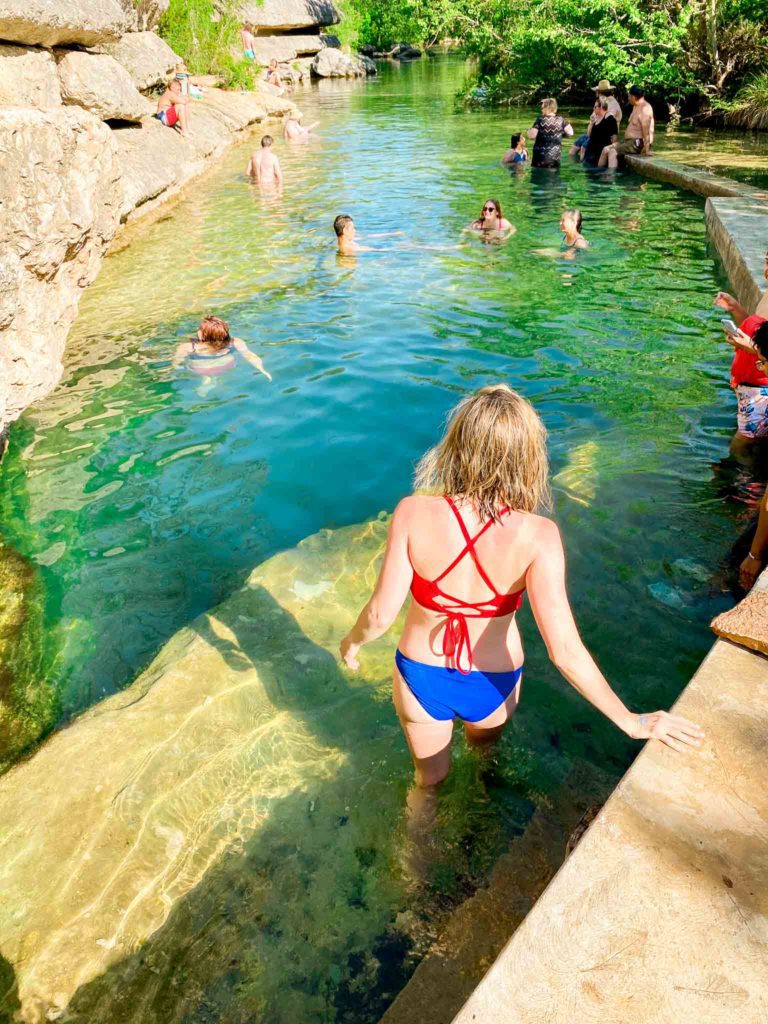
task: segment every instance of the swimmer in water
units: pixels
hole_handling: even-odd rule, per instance
[[[178,345],[171,363],[175,369],[184,363],[191,372],[203,378],[203,383],[210,385],[213,377],[223,375],[236,367],[236,353],[238,353],[257,370],[271,381],[272,377],[266,369],[260,357],[251,351],[243,340],[231,337],[228,323],[217,316],[207,316],[201,321],[195,337]]]
[[[361,245],[356,241],[356,230],[353,219],[350,215],[342,214],[334,219],[333,226],[337,240],[338,254],[345,256],[356,255],[362,252],[369,252],[378,251],[369,247]]]
[[[526,148],[524,135],[521,133],[511,135],[510,147],[503,156],[501,162],[504,166],[525,163],[528,161],[528,153]]]
[[[586,249],[590,243],[581,235],[581,229],[583,220],[581,212],[577,209],[566,210],[561,217],[560,228],[564,235],[564,244],[566,248],[577,249]]]
[[[289,115],[284,124],[284,139],[288,142],[302,144],[308,143],[313,136],[313,130],[318,126],[320,122],[315,122],[308,126],[303,126],[295,115]]]
[[[472,222],[468,230],[479,232],[486,236],[492,236],[497,239],[509,238],[516,231],[515,227],[503,216],[500,202],[495,199],[488,199],[484,204],[479,218]]]
[[[283,187],[283,177],[278,157],[272,152],[273,138],[269,135],[264,135],[261,140],[261,148],[252,154],[245,173],[250,176],[261,188],[275,188],[281,195]]]

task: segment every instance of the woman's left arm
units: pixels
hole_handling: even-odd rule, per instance
[[[273,380],[271,374],[267,371],[261,358],[250,350],[247,345],[242,339],[234,338],[233,343],[235,348],[243,357],[249,363],[269,380]]]
[[[408,552],[408,524],[412,498],[406,498],[398,504],[391,521],[383,564],[372,596],[361,612],[355,624],[339,645],[341,657],[348,668],[355,670],[359,667],[358,654],[361,646],[378,638],[388,631],[396,619],[407,597],[413,577],[413,571]]]

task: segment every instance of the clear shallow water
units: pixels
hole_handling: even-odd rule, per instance
[[[496,163],[509,133],[531,123],[523,114],[452,113],[461,66],[447,61],[387,69],[377,82],[333,85],[299,97],[309,118],[322,120],[322,141],[298,152],[277,144],[288,186],[282,203],[261,198],[242,177],[249,149],[241,146],[128,249],[110,259],[82,304],[63,385],[16,426],[1,470],[3,538],[38,566],[44,589],[46,675],[58,699],[55,720],[63,720],[128,684],[176,630],[235,590],[255,564],[322,528],[336,529],[374,516],[408,492],[413,462],[436,437],[447,411],[466,390],[504,379],[533,399],[550,429],[558,518],[566,535],[571,592],[582,632],[613,683],[633,706],[668,706],[711,644],[707,621],[726,603],[713,572],[739,526],[740,511],[722,499],[732,472],[726,458],[734,411],[712,295],[724,283],[706,240],[702,201],[654,182],[586,175],[580,167],[511,175]],[[523,734],[536,767],[523,790],[529,813],[568,776],[575,762],[594,766],[595,778],[616,779],[634,749],[603,724],[550,672],[526,612],[528,722],[512,728],[502,754],[519,774]],[[374,941],[365,928],[317,963],[311,1001],[292,988],[291,1021],[313,1020],[323,998],[327,1020],[373,1021],[409,973],[398,932]],[[210,389],[168,364],[175,345],[191,333],[203,312],[220,312],[266,361],[273,384],[243,366]],[[452,803],[456,835],[449,904],[479,882],[490,861],[466,855],[466,837],[481,816],[489,849],[521,829],[520,809],[504,816],[504,788],[492,802],[462,801],[460,784]],[[488,194],[499,198],[519,233],[504,247],[457,240]],[[362,235],[397,229],[403,235],[374,241],[383,251],[351,261],[336,258],[331,223],[337,212],[352,212]],[[397,751],[396,784],[404,791],[409,765],[390,708],[382,701],[357,724]],[[572,260],[559,250],[558,216],[570,204],[582,208],[591,249]],[[364,958],[381,945],[385,972],[354,988]],[[333,875],[332,836],[316,872]],[[409,905],[405,896],[392,895],[391,919]],[[374,790],[392,779],[389,769],[373,779]],[[355,787],[346,775],[334,803]],[[210,996],[223,1020],[226,998]],[[283,928],[301,909],[292,901]]]

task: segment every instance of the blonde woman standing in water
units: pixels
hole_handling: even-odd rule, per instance
[[[360,647],[382,636],[394,622],[410,591],[413,596],[395,658],[393,701],[414,760],[416,788],[409,799],[412,810],[422,798],[417,793],[441,784],[450,769],[450,746],[454,719],[463,720],[467,741],[482,747],[497,740],[519,704],[524,653],[515,615],[527,590],[536,622],[553,663],[576,690],[627,735],[635,739],[656,738],[678,751],[699,747],[704,732],[694,723],[665,711],[632,713],[611,688],[582,642],[571,611],[565,585],[565,558],[559,530],[553,521],[536,513],[549,503],[546,431],[532,404],[505,385],[493,385],[466,398],[454,409],[444,438],[420,460],[415,484],[434,493],[408,496],[399,503],[392,518],[385,556],[373,594],[341,645],[341,657],[349,668],[357,670]]]

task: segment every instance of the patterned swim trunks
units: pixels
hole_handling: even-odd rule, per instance
[[[755,439],[768,437],[768,386],[759,387],[740,384],[736,389],[738,407],[737,411],[738,433],[746,438]]]

